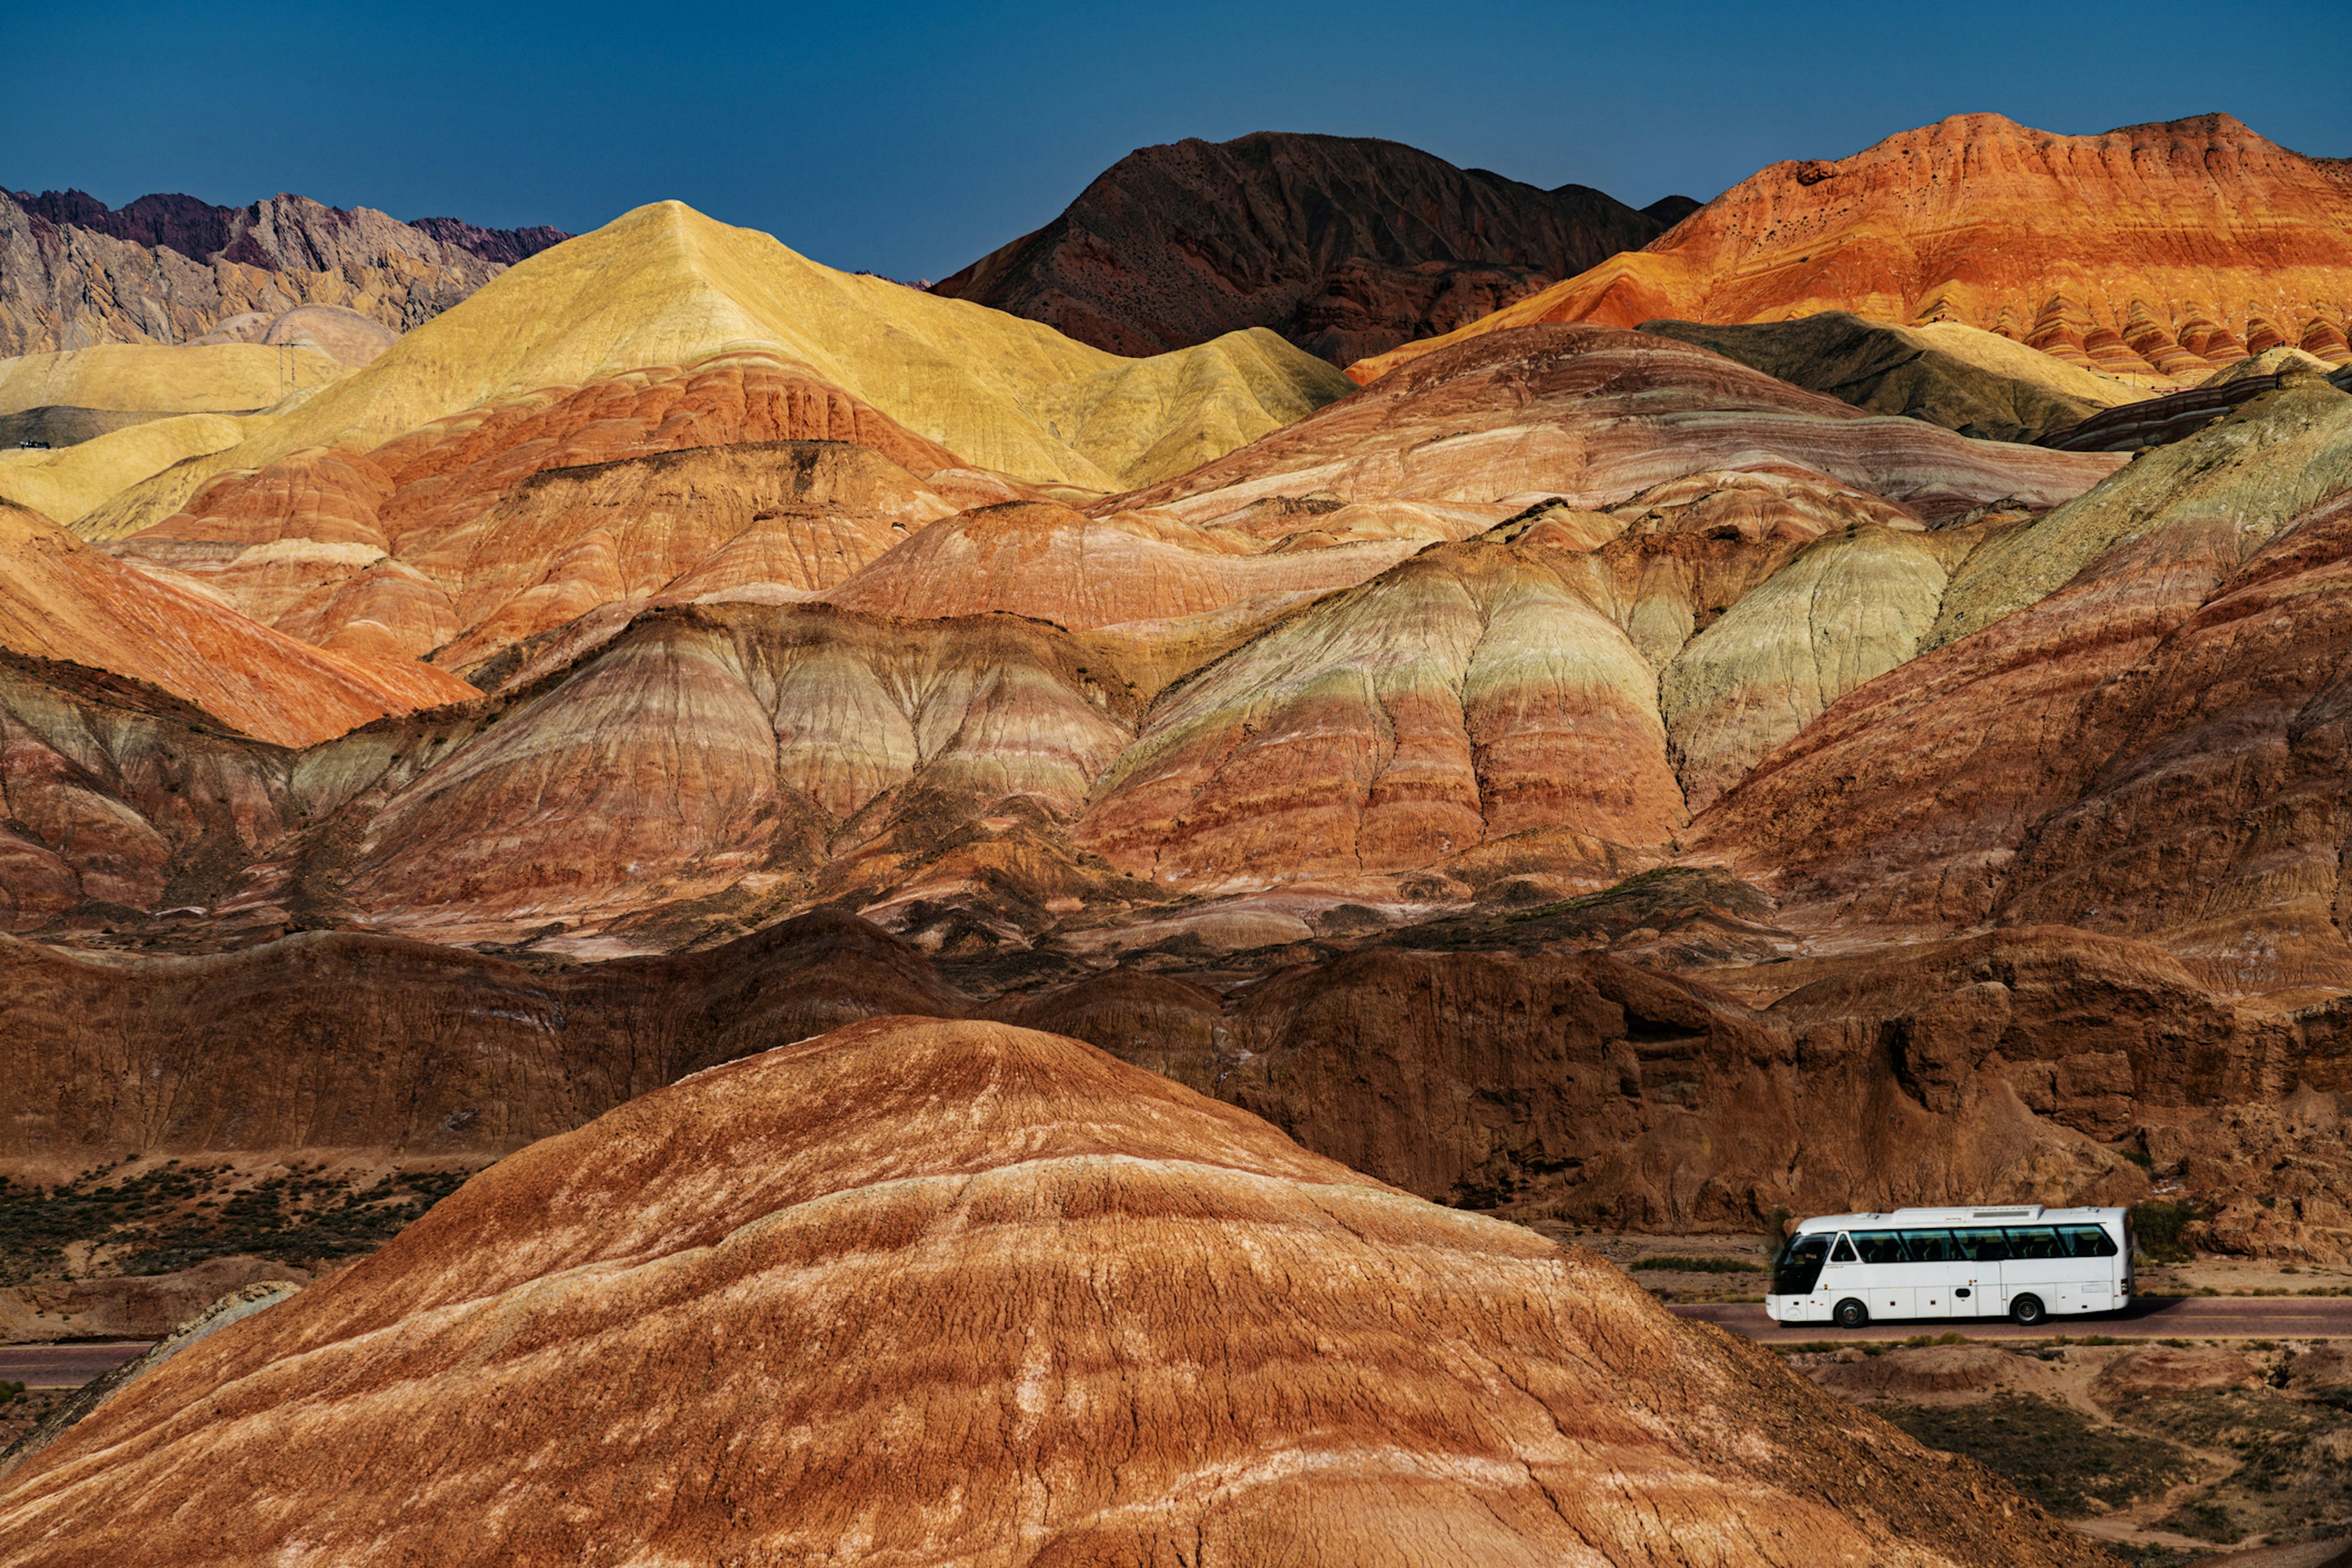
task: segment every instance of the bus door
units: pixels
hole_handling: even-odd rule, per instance
[[[2074,1263],[2075,1291],[2079,1310],[2107,1311],[2124,1304],[2117,1289],[2122,1274],[2116,1241],[2104,1226],[2095,1224],[2058,1226],[2060,1236]]]
[[[1907,1229],[1902,1232],[1914,1298],[1913,1315],[1921,1318],[1947,1318],[1956,1315],[1956,1307],[1965,1307],[1970,1299],[1958,1296],[1958,1291],[1971,1289],[1971,1265],[1962,1253],[1951,1231],[1941,1229]]]
[[[1997,1227],[1956,1230],[1954,1234],[1961,1253],[1970,1260],[1969,1283],[1955,1290],[1957,1316],[1997,1316],[2006,1311],[2003,1268],[2009,1255],[2005,1232]]]

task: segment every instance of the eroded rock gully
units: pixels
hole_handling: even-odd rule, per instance
[[[0,984],[12,1002],[0,1015],[0,1061],[16,1090],[4,1157],[15,1170],[55,1177],[121,1154],[367,1148],[402,1153],[496,1156],[584,1122],[614,1106],[706,1067],[877,1013],[960,1014],[970,1005],[899,942],[850,917],[820,914],[788,922],[716,952],[537,972],[471,951],[344,932],[307,933],[238,953],[173,960],[96,961],[0,937]]]
[[[2352,1222],[2337,1198],[2339,1097],[2352,1091],[2352,1058],[2332,1019],[2247,1010],[2212,994],[2159,949],[2063,928],[2027,928],[1845,958],[1714,968],[1704,982],[1566,943],[1519,952],[1444,952],[1379,941],[1317,943],[1171,972],[1144,961],[985,1001],[944,981],[926,958],[866,921],[825,913],[696,954],[551,969],[394,939],[315,933],[214,958],[95,960],[10,942],[0,952],[19,1005],[0,1027],[9,1073],[26,1087],[4,1153],[12,1170],[54,1173],[102,1158],[368,1148],[409,1154],[498,1155],[572,1126],[684,1074],[856,1017],[885,1013],[992,1016],[1074,1036],[1268,1120],[1314,1151],[1426,1197],[1517,1216],[1656,1230],[1753,1226],[1769,1214],[1971,1200],[2129,1201],[2159,1178],[2211,1210],[2222,1242],[2312,1258],[2352,1255]]]

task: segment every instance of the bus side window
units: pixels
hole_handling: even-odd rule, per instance
[[[1936,1262],[1958,1260],[1959,1255],[1949,1232],[1939,1230],[1907,1230],[1901,1233],[1909,1260],[1913,1262]]]
[[[1904,1255],[1901,1241],[1895,1232],[1853,1233],[1852,1239],[1863,1262],[1868,1264],[1888,1264],[1904,1262]]]
[[[1981,1262],[1994,1262],[2005,1260],[2010,1254],[2003,1232],[1999,1229],[1958,1230],[1955,1234],[1963,1252],[1971,1259]]]
[[[2021,1259],[2052,1259],[2068,1255],[2052,1227],[2007,1227],[2006,1232],[2011,1258]]]
[[[1847,1237],[1841,1234],[1829,1260],[1833,1263],[1852,1263],[1857,1261],[1856,1255]]]
[[[2069,1245],[2067,1250],[2075,1258],[2102,1258],[2115,1256],[2118,1250],[2114,1240],[2104,1227],[2094,1226],[2063,1226],[2062,1236]]]

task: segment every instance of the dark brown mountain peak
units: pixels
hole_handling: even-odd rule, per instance
[[[491,261],[512,265],[573,237],[568,233],[549,226],[532,226],[512,229],[490,229],[449,216],[413,219],[410,226],[444,243],[458,247]]]
[[[1580,184],[1547,191],[1483,169],[1462,169],[1411,146],[1375,139],[1265,132],[1218,143],[1195,139],[1137,150],[1096,179],[1058,218],[938,284],[934,290],[1029,317],[1112,352],[1142,356],[1197,343],[1228,331],[1263,325],[1334,363],[1452,329],[1620,251],[1641,247],[1671,224]]]

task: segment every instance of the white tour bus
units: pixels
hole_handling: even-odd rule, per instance
[[[1767,1313],[1782,1324],[1823,1323],[1851,1329],[1883,1320],[1946,1319],[2006,1315],[2021,1324],[2037,1324],[2052,1315],[2101,1312],[2125,1308],[2133,1293],[2134,1233],[2126,1208],[1909,1207],[1888,1214],[1853,1214],[1807,1218],[1800,1223],[1775,1260]]]

